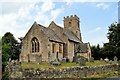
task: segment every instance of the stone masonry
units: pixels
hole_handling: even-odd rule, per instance
[[[90,44],[88,43],[84,43],[82,42],[82,38],[80,30],[80,19],[76,15],[72,16],[74,15],[70,16],[64,17],[64,28],[61,27],[56,24],[52,21],[48,27],[45,27],[41,25],[36,22],[34,22],[34,23],[24,37],[23,36],[22,43],[22,47],[20,57],[20,61],[23,62],[33,62],[40,63],[42,61],[46,61],[46,62],[50,61],[54,61],[56,58],[57,55],[60,61],[61,60],[64,58],[68,58],[72,63],[73,57],[77,56],[74,54],[78,53],[76,51],[77,47],[78,49],[77,45],[81,45],[81,48],[78,54],[84,54],[84,57],[88,59],[92,56],[91,55]]]

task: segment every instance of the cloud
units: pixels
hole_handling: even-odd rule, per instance
[[[29,25],[30,27],[31,17],[32,17],[31,12],[34,8],[35,2],[34,4],[32,3],[25,3],[27,2],[23,3],[11,2],[6,2],[1,5],[5,5],[7,6],[2,6],[2,13],[0,13],[0,24],[1,22],[0,27],[1,32],[0,30],[0,36],[3,36],[6,32],[10,32],[14,34],[15,38],[16,36],[17,38],[25,35],[25,31],[28,30],[28,23],[29,21]],[[9,4],[11,5],[6,5]],[[27,22],[27,26],[26,24]]]
[[[73,5],[71,4],[75,1],[69,0],[64,0],[66,3],[66,5]]]
[[[90,42],[91,45],[95,45],[100,44],[98,45],[103,46],[103,43],[107,43],[109,41],[106,36],[107,35],[102,34],[102,36],[99,32],[99,35],[96,35],[95,33],[93,34],[88,34],[83,36],[83,42],[86,42],[84,43],[89,42]],[[88,35],[90,36],[87,36]]]
[[[63,6],[62,8],[55,9],[51,11],[51,14],[52,20],[55,20],[64,10]]]
[[[63,3],[64,2],[66,2],[66,5],[71,5],[75,2],[85,3],[86,2],[118,2],[120,0],[62,0]],[[59,2],[61,2],[62,1],[57,0]]]
[[[101,27],[98,27],[94,30],[97,31],[101,30]]]
[[[103,28],[99,27],[97,27],[93,29],[89,31],[88,31],[86,35],[88,34],[92,34],[97,32],[101,30]]]
[[[34,20],[35,21],[38,23],[47,27],[49,24],[50,23],[50,19],[47,15],[40,12],[39,12],[35,15]]]
[[[108,42],[108,40],[106,36],[94,36],[94,39],[90,40],[90,41],[92,45],[95,45],[100,44],[98,45],[103,46],[103,42],[104,43]]]
[[[46,0],[48,1],[44,1],[42,6],[41,7],[42,12],[45,12],[51,10],[55,7],[55,4],[51,1],[53,0]]]
[[[110,6],[110,5],[103,3],[98,3],[96,6],[96,7],[104,9],[108,9]]]
[[[30,2],[28,1],[24,2],[26,1],[21,1],[21,2],[18,0],[18,2],[15,0],[15,3],[14,0],[12,1],[14,2],[4,2],[0,3],[0,6],[2,3],[2,7],[0,7],[0,10],[2,10],[0,14],[0,36],[3,36],[6,32],[10,32],[13,33],[16,38],[22,37],[25,36],[26,33],[29,29],[35,20],[36,22],[37,20],[37,23],[41,24],[47,27],[50,24],[51,20],[55,20],[60,14],[61,13],[63,12],[64,8],[62,7],[57,7],[56,9],[54,2],[52,2],[52,0],[47,1],[41,0],[39,3],[38,0],[32,1],[34,2],[30,1]]]

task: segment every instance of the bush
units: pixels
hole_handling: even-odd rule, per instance
[[[8,72],[3,72],[2,76],[2,80],[9,80],[9,76]]]

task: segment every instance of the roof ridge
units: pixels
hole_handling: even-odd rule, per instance
[[[63,42],[63,40],[57,35],[55,31],[51,29],[59,39]]]

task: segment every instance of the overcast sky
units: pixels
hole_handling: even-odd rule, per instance
[[[52,20],[54,22],[62,27],[63,27],[63,20],[65,16],[75,15],[76,14],[80,19],[80,29],[82,34],[82,38],[83,42],[90,42],[91,45],[95,45],[99,44],[101,45],[106,42],[108,41],[107,38],[108,26],[113,23],[118,21],[118,3],[117,5],[118,0],[74,0],[74,2],[70,0],[53,0],[25,0],[27,1],[21,0],[1,0],[0,3],[0,36],[2,36],[7,32],[11,32],[15,37],[17,39],[20,37],[24,37],[27,32],[30,28],[31,26],[34,22],[35,21],[40,24],[46,27],[48,27]]]

